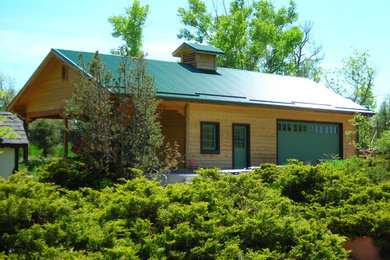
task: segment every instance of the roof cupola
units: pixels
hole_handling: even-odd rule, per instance
[[[203,45],[195,43],[183,43],[171,54],[175,57],[180,57],[181,61],[180,62],[185,64],[189,64],[198,69],[216,71],[217,67],[217,56],[226,54],[221,50],[213,46],[207,45]]]

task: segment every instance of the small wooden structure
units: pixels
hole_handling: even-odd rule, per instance
[[[7,179],[13,172],[18,171],[19,153],[20,148],[27,150],[28,141],[23,125],[23,121],[19,119],[16,115],[8,112],[0,112],[0,116],[4,119],[0,124],[0,128],[3,127],[8,127],[12,128],[11,133],[16,133],[18,137],[10,139],[4,138],[5,137],[0,138],[0,150],[3,154],[0,154],[0,177]]]

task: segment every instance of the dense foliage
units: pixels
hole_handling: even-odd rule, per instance
[[[282,195],[290,198],[300,207],[301,211],[307,219],[315,219],[323,223],[334,233],[351,238],[359,236],[370,236],[374,238],[377,245],[382,247],[382,253],[385,257],[390,255],[390,160],[379,157],[370,158],[364,160],[355,158],[340,166],[329,164],[323,164],[315,167],[303,165],[299,163],[290,165],[284,168],[278,168],[274,165],[264,165],[256,171],[266,183],[280,190]]]
[[[147,16],[149,12],[149,5],[142,6],[138,0],[134,0],[131,6],[125,9],[127,14],[109,17],[108,21],[112,24],[114,32],[113,31],[112,35],[117,38],[119,37],[126,43],[122,46],[128,50],[131,56],[135,57],[141,53],[142,41],[142,34],[143,28],[145,24]],[[113,50],[112,52],[117,54],[118,50]]]
[[[346,259],[348,254],[342,247],[346,237],[351,238],[364,235],[373,237],[385,257],[390,255],[390,160],[382,158],[371,158],[364,160],[355,158],[350,160],[311,166],[292,161],[290,165],[281,168],[271,164],[265,164],[255,171],[237,176],[221,174],[218,169],[199,170],[201,176],[193,179],[191,184],[176,184],[163,187],[157,182],[140,177],[98,190],[87,188],[78,189],[74,184],[84,182],[89,183],[90,179],[83,179],[84,164],[75,161],[72,165],[59,161],[41,169],[41,181],[54,181],[66,187],[76,189],[72,191],[47,183],[41,183],[19,173],[12,176],[8,181],[0,180],[0,256],[22,259],[37,258],[129,259]]]
[[[38,119],[30,124],[29,125],[29,139],[30,143],[38,146],[38,148],[43,150],[43,156],[47,156],[51,152],[55,145],[59,144],[62,140],[61,136],[62,128],[62,124],[63,124],[62,120],[42,119]]]
[[[390,125],[386,120],[390,119],[385,110],[380,109],[382,110],[373,117],[367,116],[368,115],[357,114],[351,119],[349,121],[354,128],[354,130],[346,131],[346,135],[350,137],[351,142],[361,155],[375,154],[390,155]],[[383,108],[387,101],[385,101],[382,106]]]
[[[109,185],[112,185],[112,181],[105,176],[100,173],[95,173],[89,171],[86,163],[77,158],[75,159],[70,158],[66,159],[57,158],[52,162],[46,164],[38,168],[36,175],[38,180],[42,182],[46,182],[53,183],[70,190],[76,190],[82,187],[92,187],[97,189],[102,188]]]
[[[4,116],[0,116],[0,138],[5,138],[9,139],[16,138],[17,136],[17,134],[11,132],[12,130],[12,128],[4,126],[1,126],[1,124],[6,118]],[[2,90],[1,85],[0,86],[0,98],[4,97],[5,95]],[[1,74],[0,77],[0,85],[1,83]],[[0,151],[0,155],[2,153],[1,149]]]
[[[352,56],[342,59],[342,67],[333,71],[326,76],[326,86],[337,93],[370,110],[374,110],[376,106],[375,98],[373,92],[375,86],[374,82],[376,75],[376,71],[370,63],[369,59],[370,55],[367,51],[363,52],[359,52],[355,51]]]
[[[15,82],[12,78],[7,76],[0,72],[0,111],[6,111],[6,110],[8,106],[12,101],[16,95],[15,86]]]
[[[66,113],[69,118],[74,119],[75,127],[80,135],[78,149],[78,154],[86,163],[90,172],[101,173],[112,179],[123,177],[130,178],[134,177],[130,168],[137,168],[149,174],[160,167],[160,160],[158,156],[158,152],[163,143],[160,124],[157,120],[157,104],[154,78],[148,76],[144,57],[140,56],[136,58],[130,57],[124,52],[120,62],[120,70],[112,72],[108,71],[99,54],[95,53],[90,62],[85,65],[83,56],[79,57],[81,65],[86,73],[80,72],[81,83],[74,84],[74,91],[71,98],[67,103]]]
[[[250,70],[285,75],[294,75],[319,80],[319,63],[322,59],[320,48],[315,46],[311,38],[312,24],[308,23],[301,27],[297,25],[298,15],[294,1],[289,1],[289,5],[278,9],[271,1],[266,0],[246,1],[248,0],[215,1],[207,7],[205,0],[188,0],[188,8],[179,8],[178,14],[184,27],[180,31],[178,38],[201,43],[205,42],[219,48],[226,53],[218,59],[219,65],[225,67]]]
[[[37,182],[26,176],[18,175],[12,176],[9,181],[0,180],[0,250],[3,255],[21,259],[26,258],[64,258],[103,259],[109,258],[138,259],[211,259],[215,258],[234,259],[244,258],[251,259],[341,259],[346,257],[346,253],[342,248],[343,238],[329,232],[323,224],[314,220],[305,220],[290,199],[280,196],[280,192],[264,184],[258,174],[248,174],[240,177],[222,175],[216,170],[205,170],[200,172],[204,177],[194,179],[192,184],[179,184],[163,187],[157,182],[139,178],[99,191],[86,188],[76,191],[69,191],[50,184]]]
[[[382,137],[382,133],[390,130],[390,95],[388,95],[384,100],[380,106],[379,110],[375,116],[375,124],[377,128],[377,134],[379,138]]]

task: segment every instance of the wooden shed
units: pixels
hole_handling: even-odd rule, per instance
[[[28,143],[27,137],[23,125],[23,121],[19,119],[16,115],[9,112],[0,112],[0,127],[8,127],[12,129],[9,133],[15,133],[17,136],[14,138],[8,139],[4,137],[0,138],[0,151],[2,152],[0,155],[0,177],[7,179],[13,172],[18,171],[19,153],[20,149],[24,149],[27,147]]]
[[[291,157],[314,165],[319,160],[337,156],[344,158],[353,156],[357,152],[344,132],[353,129],[348,121],[357,113],[372,114],[372,112],[339,95],[309,79],[277,75],[234,69],[217,67],[217,56],[225,54],[220,50],[212,46],[189,43],[184,43],[172,53],[181,59],[179,63],[154,60],[148,60],[147,73],[154,77],[160,102],[162,132],[168,142],[177,141],[180,146],[180,151],[185,157],[186,164],[182,167],[190,167],[190,161],[200,167],[241,168],[267,163],[283,164]],[[63,118],[64,100],[70,97],[73,89],[72,84],[79,81],[78,74],[82,69],[78,57],[81,53],[85,64],[90,61],[94,53],[56,49],[52,49],[48,55],[8,108],[8,111],[19,114],[27,123],[37,118]],[[106,69],[115,72],[120,64],[121,56],[101,54],[101,59],[106,65]]]

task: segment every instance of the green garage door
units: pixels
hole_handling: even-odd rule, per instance
[[[278,138],[278,164],[285,164],[288,159],[297,159],[307,164],[316,164],[317,161],[323,159],[330,159],[336,155],[341,156],[340,134],[342,130],[340,124],[332,123],[322,123],[312,122],[296,121],[278,120],[277,124]]]

